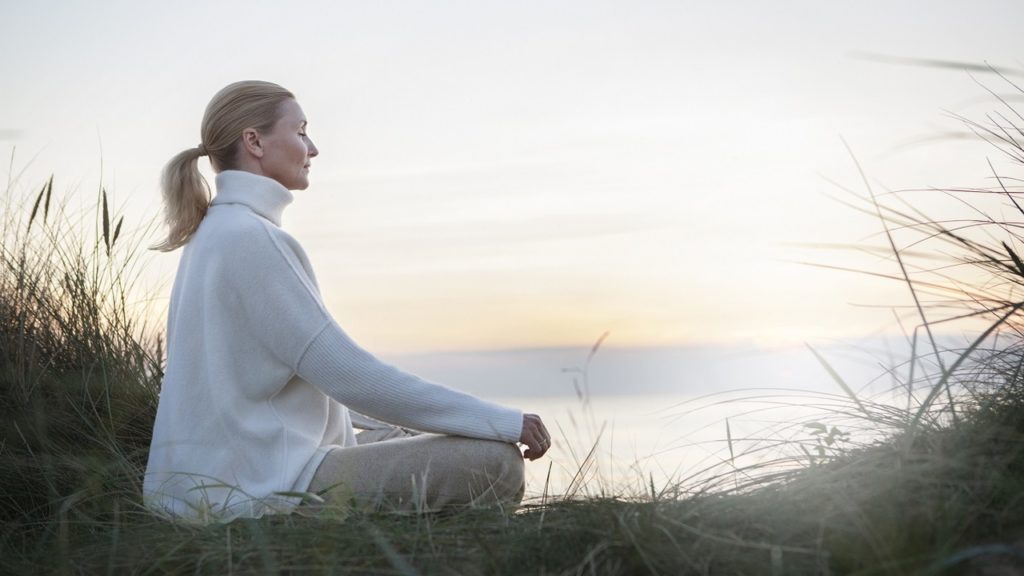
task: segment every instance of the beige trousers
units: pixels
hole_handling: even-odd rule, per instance
[[[361,510],[380,511],[436,511],[453,508],[498,505],[515,508],[525,493],[523,456],[515,445],[496,441],[430,434],[417,434],[394,428],[383,430],[369,430],[357,435],[357,446],[337,448],[329,452],[315,473],[308,491],[319,494],[326,502],[313,508],[355,507]]]

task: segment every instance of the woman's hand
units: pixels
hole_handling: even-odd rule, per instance
[[[528,446],[523,456],[531,461],[543,456],[551,446],[551,437],[541,419],[537,414],[524,414],[521,436],[519,442]]]

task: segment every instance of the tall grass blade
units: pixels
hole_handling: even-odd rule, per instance
[[[734,484],[737,489],[739,488],[739,482],[737,474],[738,472],[735,461],[735,455],[730,423],[728,418],[726,418],[725,423],[726,423],[727,441],[730,458],[730,464],[733,470],[733,476]],[[652,482],[652,488],[653,486],[653,480]]]
[[[589,381],[589,368],[591,361],[603,342],[608,337],[610,333],[609,331],[605,331],[596,341],[589,352],[584,364],[582,372],[583,392],[585,404],[589,405],[590,400]]]
[[[874,420],[872,413],[870,413],[852,389],[824,357],[823,357],[809,344],[805,344],[808,348],[825,369],[835,382],[837,383],[847,396],[851,398],[861,412],[870,420]]]
[[[46,196],[44,204],[44,224],[47,220],[51,199],[53,184],[53,174],[51,174],[46,186]]]
[[[589,472],[594,465],[596,453],[605,429],[606,423],[603,423],[593,444],[581,463],[579,463],[577,470],[570,482],[563,499],[567,500],[573,497],[579,490],[582,486]]]
[[[1016,271],[1024,278],[1024,264],[1018,256],[1004,240],[1002,245],[1005,249],[1013,261],[1016,267]]]
[[[913,282],[908,273],[900,251],[897,247],[894,240],[886,218],[882,214],[881,207],[864,171],[855,155],[846,140],[841,138],[843,144],[851,158],[860,176],[881,223],[893,254],[899,266],[902,275],[911,294],[935,354],[936,359],[939,363],[940,369],[945,370],[942,364],[941,353],[930,328],[930,324],[925,314]],[[947,381],[946,386],[947,399],[951,410],[952,417],[955,423],[957,418],[951,391]]]
[[[725,419],[728,446],[730,457],[730,461],[734,468],[735,466],[735,456],[731,431],[730,423],[728,418]]]
[[[102,234],[108,257],[110,253],[110,223],[108,207],[107,194],[104,187],[101,189],[102,201]]]
[[[40,191],[33,205],[28,223],[26,229],[26,234],[29,232],[38,212],[38,209],[44,196],[46,189],[45,184]]]
[[[548,466],[547,472],[545,477],[545,481],[541,497],[541,502],[542,506],[546,504],[548,499],[549,493],[551,474],[552,470],[553,462],[549,461]]]
[[[910,428],[912,434],[935,399],[943,389],[948,390],[949,382],[952,375],[967,359],[997,328],[1001,326],[1024,305],[1024,300],[1013,305],[1009,311],[993,323],[962,352],[948,369],[943,371],[942,377],[932,388],[929,394],[921,403],[913,418]]]
[[[123,222],[124,216],[121,216],[118,220],[110,244],[111,249],[115,245],[120,235],[121,230]]]
[[[1024,76],[1024,70],[1009,68],[999,68],[986,64],[980,64],[969,62],[935,59],[904,57],[866,52],[856,52],[851,55],[859,59],[875,61],[884,63],[928,67],[965,71],[992,73],[1003,75],[1009,75]]]
[[[991,160],[987,160],[989,167],[997,181],[997,182],[1002,190],[1022,215],[1024,213],[1024,208],[1018,203],[1013,195],[1009,192],[998,173],[993,166]]]
[[[605,331],[598,339],[593,345],[588,355],[586,363],[587,365],[591,359],[596,353],[603,342],[610,334],[610,331]]]

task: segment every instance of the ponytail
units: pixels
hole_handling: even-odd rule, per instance
[[[196,230],[207,211],[210,201],[210,188],[198,169],[198,158],[206,153],[203,148],[197,147],[183,151],[172,158],[164,167],[161,178],[161,186],[165,209],[165,221],[169,229],[167,239],[152,248],[161,251],[172,251],[185,244]]]
[[[295,95],[275,83],[249,80],[236,82],[221,89],[207,105],[200,131],[202,145],[180,152],[168,162],[162,173],[161,185],[165,209],[165,219],[169,229],[167,239],[151,248],[162,251],[171,251],[187,243],[204,217],[211,202],[210,187],[198,170],[197,161],[200,156],[208,155],[215,171],[234,169],[237,162],[242,132],[247,128],[254,128],[261,133],[270,131],[281,116],[281,104]]]

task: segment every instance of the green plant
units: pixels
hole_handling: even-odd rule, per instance
[[[123,217],[111,212],[106,189],[99,188],[93,238],[82,235],[89,216],[72,212],[55,194],[52,176],[34,196],[19,200],[12,182],[7,191],[0,251],[0,394],[0,478],[4,487],[0,510],[6,526],[46,531],[48,521],[68,522],[78,518],[99,518],[122,513],[125,506],[137,505],[142,469],[145,463],[161,370],[160,338],[150,336],[133,301],[134,282],[142,264],[139,240],[145,229],[126,234]],[[110,496],[132,494],[133,498],[122,502]]]

